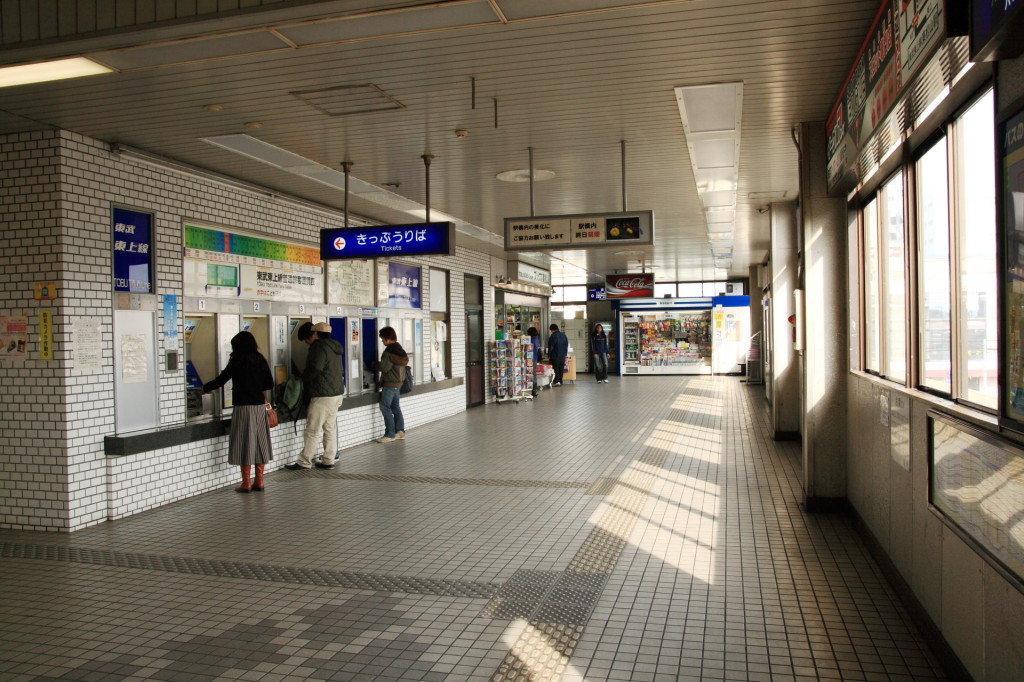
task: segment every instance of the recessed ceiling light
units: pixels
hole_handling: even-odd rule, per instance
[[[82,57],[66,59],[0,68],[0,87],[4,87],[66,79],[113,72],[113,70],[89,59]]]
[[[252,121],[244,124],[244,127],[248,129],[259,129],[263,127],[263,123],[256,121]]]
[[[208,104],[203,106],[203,110],[209,112],[218,112],[222,110],[223,106],[219,104]]]
[[[507,182],[528,182],[530,179],[530,173],[529,169],[519,169],[499,173],[495,177],[499,180]],[[533,170],[533,180],[536,182],[548,180],[556,177],[556,172],[549,170]]]

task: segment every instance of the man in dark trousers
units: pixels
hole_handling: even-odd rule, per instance
[[[548,341],[548,346],[547,350],[549,359],[553,366],[554,372],[554,379],[551,386],[558,386],[562,385],[566,359],[568,352],[568,340],[566,335],[560,331],[558,325],[553,323],[549,328],[551,332]]]
[[[303,377],[306,396],[310,398],[308,409],[303,448],[295,464],[285,465],[288,470],[310,470],[313,465],[312,459],[319,446],[321,431],[323,435],[324,449],[321,459],[315,463],[318,468],[333,469],[338,448],[337,441],[337,418],[344,396],[344,383],[342,363],[343,347],[338,341],[331,338],[331,326],[324,321],[313,325],[306,323],[299,328],[298,339],[310,345]]]
[[[396,330],[389,326],[381,328],[378,335],[385,347],[382,353],[379,365],[381,392],[379,407],[385,422],[385,434],[375,441],[385,443],[405,438],[404,418],[400,406],[400,390],[405,378],[409,357],[397,340]]]

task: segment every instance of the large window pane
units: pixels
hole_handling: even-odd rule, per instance
[[[878,244],[877,199],[873,199],[865,207],[863,212],[865,291],[865,322],[864,326],[865,346],[865,369],[880,373],[880,313],[879,308],[880,286]]]
[[[654,288],[654,296],[658,298],[669,297],[673,298],[676,297],[676,283],[655,283]]]
[[[959,396],[977,404],[996,408],[998,396],[998,329],[996,255],[993,95],[990,91],[955,122],[957,195],[956,230],[958,249],[959,304],[958,359]]]
[[[882,192],[884,214],[880,215],[886,252],[884,259],[884,288],[885,306],[883,310],[884,346],[883,372],[886,377],[899,381],[906,381],[906,319],[907,309],[905,280],[906,260],[904,232],[903,188],[901,172],[884,185]]]
[[[920,264],[919,289],[920,293],[919,322],[921,344],[920,353],[920,367],[921,385],[948,394],[952,392],[950,258],[949,242],[948,174],[946,142],[944,139],[922,156],[917,165],[917,184]]]

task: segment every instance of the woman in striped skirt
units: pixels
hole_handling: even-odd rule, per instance
[[[232,352],[228,364],[218,377],[202,386],[204,393],[216,390],[231,380],[233,405],[229,445],[229,463],[241,466],[242,484],[234,490],[241,493],[264,490],[264,467],[273,457],[264,391],[273,388],[273,378],[267,361],[259,351],[255,337],[250,332],[242,331],[231,339]],[[255,464],[255,481],[250,482],[251,471]]]

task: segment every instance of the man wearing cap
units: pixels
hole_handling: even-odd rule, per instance
[[[316,468],[333,469],[338,448],[337,441],[337,414],[344,398],[344,384],[342,358],[343,350],[341,343],[331,338],[331,326],[324,321],[313,325],[307,322],[298,329],[298,340],[306,342],[310,347],[302,377],[306,394],[310,399],[304,436],[304,445],[295,464],[285,465],[288,470],[309,470],[313,465],[312,459],[318,449],[321,431],[323,435],[324,451],[320,460],[315,463]]]

